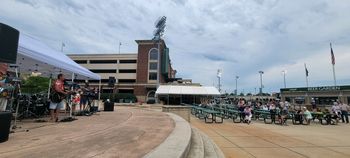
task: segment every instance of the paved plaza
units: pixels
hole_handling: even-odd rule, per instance
[[[311,124],[310,126],[302,125],[295,125],[283,126],[271,124],[265,124],[261,121],[254,122],[250,125],[239,123],[233,123],[232,120],[225,120],[223,124],[207,124],[195,117],[191,117],[191,125],[199,129],[208,135],[220,148],[228,158],[242,158],[246,157],[269,158],[275,157],[278,158],[286,157],[293,158],[291,157],[301,158],[305,157],[326,158],[343,158],[350,157],[350,125],[346,124],[332,125],[326,126],[318,124]]]
[[[34,158],[45,157],[55,158],[70,157],[126,157],[130,158],[137,157],[142,157],[151,151],[165,140],[172,131],[174,127],[174,122],[167,114],[155,111],[126,107],[118,107],[116,111],[112,112],[101,112],[92,116],[86,117],[78,117],[78,120],[72,122],[50,123],[45,122],[41,123],[21,123],[22,127],[18,132],[11,134],[8,141],[0,144],[0,158],[7,157],[11,158],[16,157]],[[26,128],[30,129],[28,132],[22,131]]]

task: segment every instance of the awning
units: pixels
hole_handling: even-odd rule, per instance
[[[100,80],[100,75],[96,74],[81,66],[64,54],[47,46],[47,45],[34,38],[24,34],[20,33],[18,51],[17,60],[17,64],[21,73],[32,72],[38,72],[47,77],[51,75],[55,76],[60,73],[64,74],[66,78],[71,78],[73,72],[76,76],[74,77],[77,79],[89,79]]]
[[[156,92],[156,95],[167,95],[171,94],[186,95],[209,95],[207,96],[214,95],[220,95],[220,92],[214,87],[195,86],[185,86],[167,85],[160,85]]]

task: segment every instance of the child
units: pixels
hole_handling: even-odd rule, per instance
[[[248,107],[245,107],[244,112],[245,117],[244,122],[247,122],[245,123],[249,124],[251,123],[252,111],[252,110],[250,106],[246,106]]]

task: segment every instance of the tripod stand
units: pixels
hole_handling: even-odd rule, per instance
[[[13,107],[13,104],[16,96],[17,102],[16,108],[15,112],[15,116],[14,119],[15,117],[14,123],[12,127],[12,129],[16,129],[17,127],[18,112],[20,103],[19,99],[19,95],[20,96],[22,95],[21,91],[21,87],[19,83],[20,83],[18,71],[18,66],[16,65],[10,65],[10,67],[15,68],[15,72],[16,78],[11,81],[14,82],[15,91],[16,90],[18,90],[17,96],[16,93],[15,95],[16,91],[12,94],[11,101],[11,107]]]

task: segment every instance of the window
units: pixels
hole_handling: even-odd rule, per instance
[[[150,72],[149,75],[149,80],[157,80],[157,73],[155,72]]]
[[[87,64],[87,60],[74,60],[76,63],[81,64]]]
[[[95,73],[116,73],[117,72],[116,69],[91,69],[89,70]]]
[[[136,73],[136,69],[121,69],[120,68],[119,73]]]
[[[120,79],[119,78],[118,83],[134,83],[137,81],[134,79]]]
[[[126,64],[133,63],[137,63],[137,61],[135,60],[120,60],[120,64]]]
[[[150,54],[150,60],[158,60],[158,49],[151,49]]]
[[[157,66],[157,62],[150,62],[149,65],[149,69],[152,70],[157,70],[158,64]]]
[[[90,60],[90,63],[93,64],[115,64],[119,62],[116,60]]]

